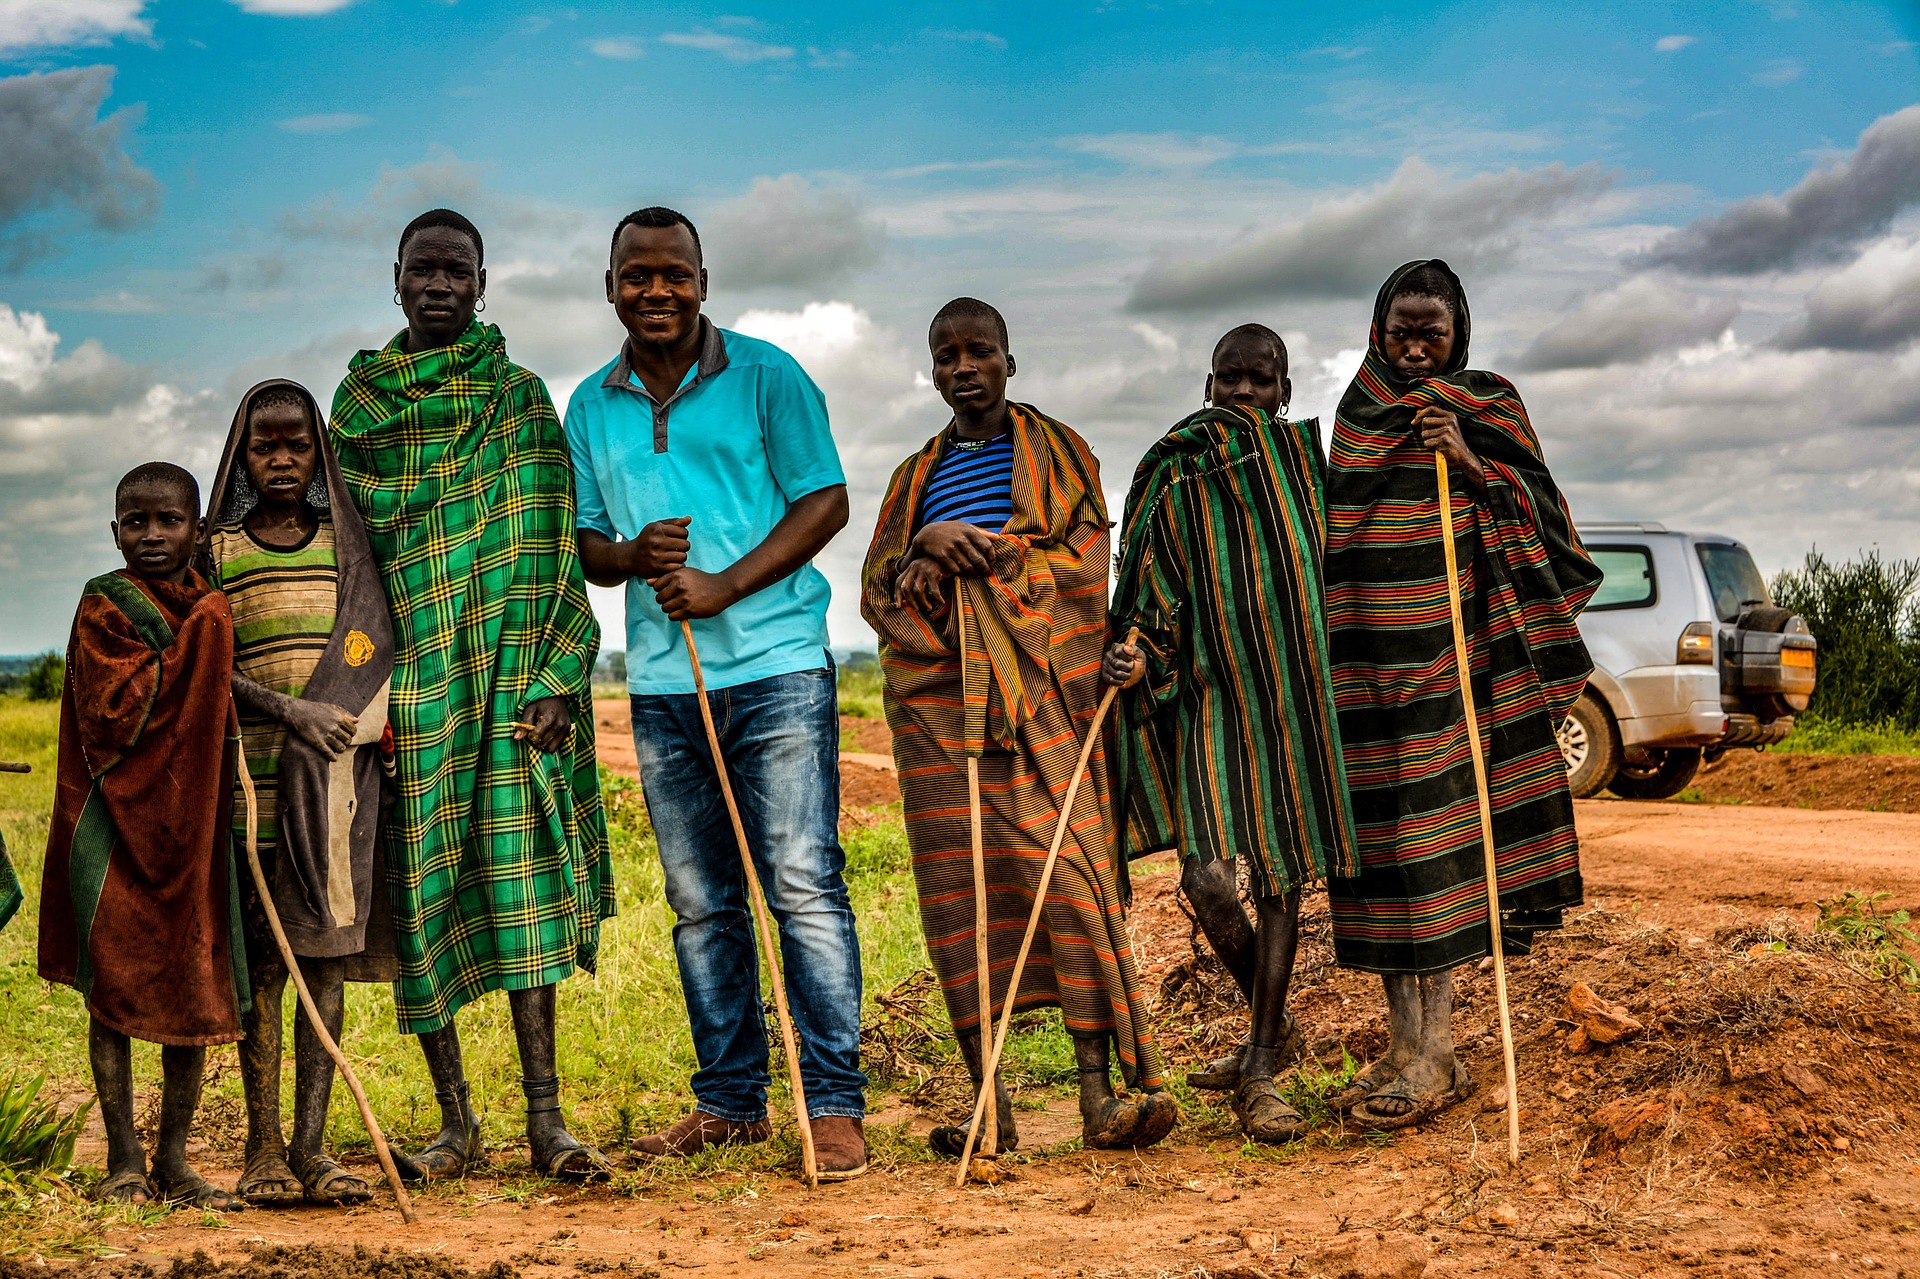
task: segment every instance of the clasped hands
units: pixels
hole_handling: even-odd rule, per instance
[[[690,515],[655,521],[645,526],[636,537],[622,544],[630,575],[644,579],[655,591],[657,603],[670,620],[677,622],[716,616],[738,600],[727,575],[704,572],[688,565]]]
[[[985,577],[991,574],[995,536],[981,527],[961,521],[940,521],[923,526],[910,543],[907,563],[897,577],[895,587],[896,602],[931,617],[947,608],[946,582],[957,576]]]

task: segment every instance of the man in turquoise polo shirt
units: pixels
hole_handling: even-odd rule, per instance
[[[719,734],[751,849],[777,923],[822,1179],[845,1179],[865,1171],[864,1076],[859,1067],[860,956],[837,831],[839,802],[837,690],[827,643],[828,583],[810,561],[848,521],[845,483],[820,390],[789,355],[768,343],[721,329],[700,314],[707,283],[698,233],[684,215],[650,207],[626,216],[614,230],[606,295],[629,335],[618,357],[575,390],[564,421],[575,467],[580,555],[590,581],[626,587],[629,692],[642,781],[677,922],[673,938],[700,1068],[692,1077],[697,1109],[669,1128],[634,1142],[640,1154],[681,1157],[711,1145],[765,1141],[768,1062],[755,947],[744,879],[701,717],[680,621],[691,620]]]

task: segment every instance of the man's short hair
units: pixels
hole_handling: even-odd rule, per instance
[[[630,226],[652,229],[663,229],[679,225],[687,229],[694,243],[696,252],[696,265],[703,265],[703,249],[698,230],[689,218],[676,210],[662,206],[650,206],[632,212],[623,217],[615,227],[611,238],[609,251],[610,261],[617,250],[618,241],[623,231]]]
[[[248,417],[249,425],[254,414],[264,409],[285,407],[295,409],[310,418],[307,398],[290,386],[274,386],[256,394],[248,404]]]
[[[1289,361],[1288,352],[1283,339],[1273,329],[1258,323],[1248,323],[1237,326],[1222,336],[1213,348],[1212,359],[1217,359],[1220,353],[1230,342],[1243,337],[1270,345],[1282,373],[1286,373]]]
[[[951,319],[987,319],[991,321],[1004,351],[1010,352],[1010,339],[1006,321],[998,309],[979,299],[963,296],[951,300],[938,311],[929,326],[929,341],[931,345],[933,335],[942,323]]]
[[[192,510],[197,514],[200,507],[200,494],[197,480],[190,472],[175,464],[162,461],[150,461],[135,467],[120,479],[115,490],[116,515],[124,499],[132,490],[154,487],[172,487],[188,498]]]
[[[461,232],[469,238],[475,247],[477,266],[484,266],[484,246],[481,234],[471,221],[459,213],[450,209],[436,208],[421,214],[408,223],[400,236],[395,260],[403,262],[407,242],[416,232],[430,228],[447,228]]]
[[[1420,297],[1431,298],[1443,304],[1457,325],[1459,319],[1461,298],[1459,286],[1447,270],[1432,263],[1426,263],[1410,272],[1398,285],[1389,301],[1402,297]]]

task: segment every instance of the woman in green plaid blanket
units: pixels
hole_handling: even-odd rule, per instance
[[[402,234],[393,275],[408,326],[383,349],[358,353],[336,395],[329,427],[344,479],[363,517],[393,613],[395,656],[390,712],[395,737],[399,795],[387,819],[386,850],[400,971],[394,998],[401,1030],[419,1035],[442,1111],[443,1131],[404,1171],[424,1180],[459,1175],[481,1154],[479,1127],[463,1072],[454,1013],[486,990],[507,990],[521,1059],[531,1159],[540,1174],[580,1180],[604,1174],[605,1160],[567,1133],[560,1111],[554,1045],[555,985],[575,969],[594,969],[600,921],[614,914],[614,893],[596,770],[589,683],[599,641],[575,547],[571,466],[562,429],[541,379],[508,361],[500,329],[475,320],[486,290],[481,235],[467,219],[448,209],[417,217]]]

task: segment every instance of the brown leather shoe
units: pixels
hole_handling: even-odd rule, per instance
[[[813,1120],[811,1124],[819,1179],[824,1182],[849,1180],[862,1175],[868,1170],[868,1158],[862,1119],[838,1116],[823,1116]]]
[[[630,1143],[635,1154],[657,1157],[683,1157],[695,1154],[710,1146],[758,1144],[767,1140],[771,1131],[769,1122],[765,1120],[750,1123],[731,1121],[697,1109],[662,1132],[643,1136]]]

